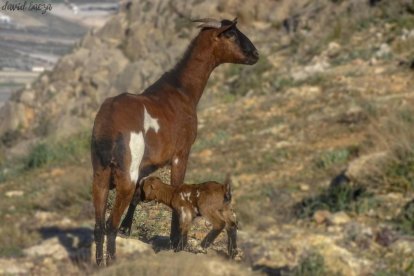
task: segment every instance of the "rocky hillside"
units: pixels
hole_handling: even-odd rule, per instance
[[[270,27],[269,19],[276,16],[272,12],[276,7],[276,3],[269,1],[258,6],[262,11],[258,14],[252,10],[253,4],[247,4],[238,12],[239,6],[236,2],[214,1],[169,1],[135,1],[131,4],[124,5],[122,11],[101,29],[90,32],[70,54],[61,59],[52,72],[46,73],[30,86],[14,94],[11,99],[0,111],[1,118],[5,118],[0,124],[0,135],[4,144],[25,150],[26,143],[33,143],[39,138],[50,136],[67,136],[89,127],[100,104],[106,97],[128,91],[138,93],[159,77],[166,68],[171,68],[185,50],[191,39],[197,32],[195,25],[189,22],[189,18],[196,18],[212,15],[225,18],[239,15],[244,29],[257,41],[262,40],[267,36],[258,30]]]
[[[3,155],[0,159],[0,217],[5,223],[0,228],[0,273],[65,273],[82,274],[86,272],[134,274],[140,268],[142,273],[168,275],[172,270],[176,274],[197,270],[202,275],[232,275],[255,274],[280,275],[414,275],[414,134],[412,127],[414,120],[414,3],[408,0],[386,1],[281,0],[249,1],[161,1],[133,1],[101,29],[90,32],[70,54],[61,59],[53,71],[45,74],[29,87],[17,92],[1,110],[0,131]],[[240,222],[239,237],[239,256],[235,262],[224,259],[226,237],[222,234],[211,250],[204,252],[198,245],[209,228],[202,219],[192,228],[188,252],[176,254],[166,249],[170,212],[164,206],[147,203],[140,206],[136,215],[131,239],[119,239],[121,261],[111,268],[98,271],[91,263],[93,214],[90,198],[89,134],[95,112],[105,97],[126,91],[139,93],[177,60],[197,31],[187,18],[206,17],[231,18],[239,16],[240,29],[249,36],[261,53],[261,61],[253,66],[223,65],[213,73],[199,108],[199,135],[192,151],[186,179],[189,183],[210,179],[221,181],[227,171],[232,171],[236,211]],[[157,172],[168,180],[169,170]],[[167,272],[160,264],[172,264]]]

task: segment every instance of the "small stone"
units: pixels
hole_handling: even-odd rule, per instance
[[[59,168],[55,168],[51,170],[50,175],[54,177],[63,175],[66,172],[63,169]]]
[[[391,245],[393,243],[398,239],[396,235],[391,229],[387,228],[383,228],[376,234],[375,241],[382,246],[387,247]]]
[[[340,52],[341,49],[341,45],[335,42],[330,42],[328,46],[327,53],[328,56],[331,57],[337,56]]]
[[[406,240],[401,239],[394,242],[391,247],[393,251],[398,252],[400,252],[404,254],[414,254],[414,241]]]
[[[346,213],[341,211],[342,212],[339,212],[332,214],[328,217],[328,222],[333,225],[340,225],[348,223],[351,219],[350,218]]]
[[[332,233],[338,233],[342,231],[342,227],[341,227],[338,225],[331,225],[333,226],[328,226],[327,228],[327,232]]]
[[[40,223],[43,223],[47,221],[54,220],[56,218],[56,214],[51,212],[43,211],[36,211],[34,216],[36,220]]]
[[[208,149],[206,149],[202,151],[198,154],[200,156],[198,157],[204,158],[208,158],[212,156],[213,154],[212,150]]]
[[[313,218],[314,219],[316,223],[320,224],[325,222],[330,215],[331,217],[331,213],[329,211],[325,210],[319,210],[314,213]]]
[[[301,184],[300,186],[300,190],[303,191],[309,191],[310,189],[309,185],[305,184]]]
[[[13,191],[9,191],[5,193],[6,196],[10,198],[13,197],[19,197],[24,195],[24,192],[21,190],[11,190]]]
[[[391,53],[391,49],[389,45],[385,43],[384,43],[382,44],[381,44],[379,49],[375,54],[375,55],[377,58],[381,58],[386,56],[390,54]]]

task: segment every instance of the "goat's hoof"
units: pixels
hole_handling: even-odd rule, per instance
[[[116,261],[116,257],[113,255],[114,256],[110,256],[108,255],[106,259],[106,266],[110,266],[111,265]]]
[[[170,239],[170,248],[176,250],[179,246],[179,242],[178,240],[174,240]]]
[[[105,265],[106,264],[102,261],[105,259],[101,258],[96,258],[96,263],[98,267],[101,267]]]
[[[131,233],[131,228],[129,227],[125,227],[121,226],[118,231],[118,235],[122,237],[129,237]]]
[[[233,259],[235,261],[242,261],[244,259],[244,255],[242,251],[238,249],[235,249],[233,253],[229,254],[229,258]]]

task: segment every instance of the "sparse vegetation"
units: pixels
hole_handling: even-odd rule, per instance
[[[395,191],[407,193],[414,191],[414,133],[411,127],[414,122],[414,111],[410,106],[399,111],[393,113],[380,122],[376,122],[375,127],[371,134],[372,138],[375,142],[375,146],[378,150],[382,150],[388,152],[387,158],[380,164],[380,168],[376,168],[368,174],[368,178],[367,183],[380,183],[382,187],[391,191]]]
[[[388,258],[384,258],[383,262],[379,269],[375,270],[374,276],[405,276],[414,274],[414,261],[412,257],[412,254],[408,254],[403,252],[398,252],[400,253],[395,255]]]
[[[340,149],[332,150],[322,153],[319,158],[316,159],[315,162],[316,167],[322,169],[326,169],[334,165],[340,164],[344,164],[347,160],[348,161],[351,155],[352,154],[348,148],[344,148],[346,149]]]
[[[229,84],[230,88],[229,89],[230,93],[240,96],[244,96],[251,91],[255,91],[255,94],[259,94],[265,92],[264,89],[257,90],[258,87],[264,88],[265,84],[271,81],[272,76],[269,75],[270,70],[272,67],[270,63],[268,62],[266,57],[261,57],[258,62],[254,67],[243,67],[235,65],[231,65],[227,74],[231,80]]]
[[[298,266],[297,266],[290,271],[286,273],[282,273],[282,275],[287,276],[301,276],[305,275],[310,276],[335,275],[342,275],[339,273],[335,273],[326,268],[325,263],[323,256],[316,252],[310,252],[303,256]]]
[[[221,144],[223,144],[226,140],[230,138],[229,133],[225,130],[218,130],[218,131],[210,133],[208,137],[199,137],[202,139],[198,139],[195,143],[192,148],[192,151],[200,151],[204,149],[210,149],[214,148],[214,145]]]
[[[39,236],[36,232],[25,229],[21,229],[21,226],[13,224],[3,223],[3,225],[0,229],[0,257],[22,257],[23,253],[22,249],[31,245],[33,245],[39,240]]]
[[[406,234],[409,234],[414,235],[414,199],[406,204],[399,215],[394,221],[396,228]]]
[[[82,156],[89,150],[90,141],[90,137],[89,133],[85,132],[68,139],[62,141],[56,142],[43,142],[35,146],[30,153],[27,158],[25,162],[25,169],[31,169],[38,168],[53,163],[55,164],[63,161],[73,161]]]
[[[360,200],[363,198],[369,197],[370,195],[363,186],[354,186],[350,184],[346,183],[341,183],[337,185],[332,185],[327,189],[317,196],[306,198],[295,206],[295,211],[296,215],[300,218],[304,218],[311,217],[315,211],[320,210],[328,210],[332,212],[345,211],[351,211],[356,212],[361,211],[366,209],[359,206],[360,203],[366,204],[366,202]]]

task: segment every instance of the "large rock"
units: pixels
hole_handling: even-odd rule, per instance
[[[23,251],[27,256],[32,257],[51,257],[56,260],[60,260],[69,259],[70,255],[68,251],[59,239],[58,237],[53,237],[55,238],[51,238],[44,241],[40,244],[23,250]]]
[[[239,245],[244,254],[244,259],[256,267],[266,267],[274,269],[285,267],[292,268],[298,266],[302,256],[306,256],[310,252],[315,252],[323,257],[325,266],[328,271],[339,272],[343,275],[364,275],[366,269],[370,267],[371,263],[369,260],[362,258],[356,256],[346,248],[341,245],[343,230],[335,233],[316,233],[309,229],[300,229],[293,225],[284,224],[277,227],[267,229],[266,233],[267,237],[263,237],[259,240],[253,240],[250,235],[240,232],[239,239]]]
[[[379,152],[375,153],[362,156],[350,162],[345,172],[345,176],[354,181],[358,182],[358,180],[364,179],[367,175],[372,174],[373,170],[378,170],[378,165],[384,161],[387,156],[387,152]]]

